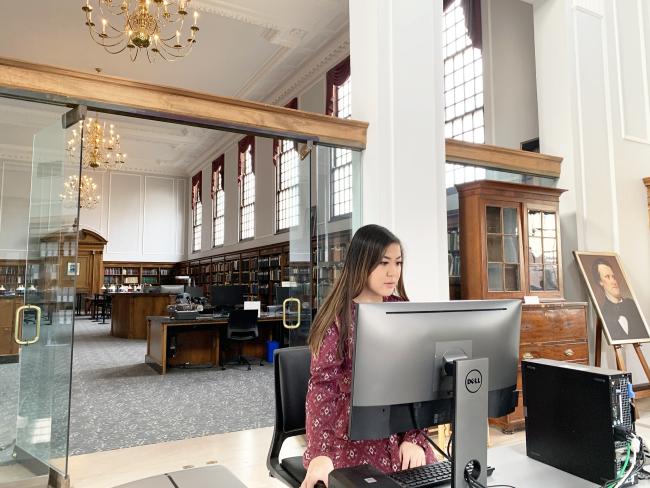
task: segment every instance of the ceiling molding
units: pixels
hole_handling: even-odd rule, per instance
[[[277,105],[297,95],[324,75],[330,67],[348,55],[350,50],[349,31],[347,23],[341,30],[338,35],[298,70],[299,71],[281,83],[280,87],[271,93],[264,101],[271,104]]]
[[[250,77],[237,92],[235,97],[240,98],[247,98],[251,91],[255,89],[257,85],[264,76],[268,75],[271,70],[275,69],[290,52],[290,49],[286,47],[281,47],[263,64],[261,68],[256,71],[251,78]]]

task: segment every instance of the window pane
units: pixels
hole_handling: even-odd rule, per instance
[[[520,291],[519,278],[519,266],[515,264],[506,264],[504,267],[504,271],[505,291]]]
[[[503,262],[503,237],[500,235],[487,235],[487,246],[488,262]]]
[[[503,216],[504,232],[505,234],[516,235],[518,234],[517,215],[517,208],[505,207],[503,209]]]
[[[541,266],[530,266],[529,270],[530,288],[531,291],[544,291],[544,286],[543,267]]]
[[[487,233],[501,233],[501,212],[499,207],[487,206],[486,211]]]
[[[508,263],[519,263],[518,247],[519,241],[518,237],[514,236],[504,236],[504,261]]]
[[[555,266],[544,266],[544,286],[545,290],[559,290],[557,267]]]
[[[504,291],[503,274],[503,264],[489,263],[488,266],[488,291]]]

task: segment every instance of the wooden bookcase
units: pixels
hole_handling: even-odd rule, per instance
[[[212,285],[247,285],[249,290],[248,299],[261,301],[264,306],[275,303],[274,288],[289,281],[299,285],[311,284],[314,308],[321,303],[340,274],[351,236],[350,231],[342,231],[317,239],[312,239],[312,263],[295,263],[290,261],[290,247],[288,242],[253,248],[233,253],[225,253],[178,263],[174,274],[190,276],[195,285],[203,287],[204,293],[208,294]]]
[[[113,284],[117,286],[126,285],[146,284],[151,285],[168,284],[173,282],[175,263],[151,263],[129,262],[113,262],[107,261],[103,263],[103,282],[105,286]]]
[[[486,180],[457,185],[459,197],[459,217],[458,232],[460,252],[460,285],[462,299],[491,299],[512,298],[521,299],[528,295],[537,295],[542,304],[524,304],[522,308],[519,360],[545,358],[588,364],[586,326],[587,316],[586,303],[564,301],[563,294],[559,208],[559,197],[565,190],[553,188]],[[516,381],[519,392],[519,405],[513,413],[498,419],[491,419],[491,423],[499,425],[506,433],[525,428],[521,391],[521,371]]]

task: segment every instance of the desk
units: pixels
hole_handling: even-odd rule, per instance
[[[509,446],[504,446],[488,449],[488,463],[496,468],[493,475],[488,478],[488,485],[508,484],[521,488],[596,488],[598,485],[527,457],[525,441]],[[641,488],[650,488],[650,480],[642,480],[637,486]],[[639,432],[642,436],[646,436],[646,432]]]
[[[191,364],[202,364],[216,366],[220,365],[220,343],[226,332],[228,318],[217,318],[207,315],[196,319],[188,320],[177,320],[164,316],[147,316],[147,352],[144,361],[161,374],[165,374],[168,366]],[[267,341],[271,336],[279,338],[282,332],[281,316],[263,316],[258,319],[259,328],[266,328],[265,334],[260,333],[260,337]],[[176,356],[168,359],[169,340],[172,335],[176,335]],[[258,343],[256,350],[247,354],[263,357],[263,345]],[[174,334],[182,330],[182,334]]]
[[[147,339],[147,330],[146,317],[150,315],[158,315],[166,313],[167,306],[175,302],[175,295],[150,293],[112,293],[111,327],[111,336],[129,339]]]

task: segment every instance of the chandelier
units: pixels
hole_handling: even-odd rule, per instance
[[[198,13],[194,11],[193,22],[183,40],[181,35],[188,13],[190,0],[92,0],[87,0],[82,8],[86,16],[86,22],[91,38],[112,55],[128,50],[132,62],[136,60],[141,50],[145,51],[149,62],[154,62],[158,57],[172,62],[189,54],[196,42]],[[92,16],[96,9],[101,21],[101,28],[96,26]]]
[[[82,175],[80,182],[78,175],[70,175],[64,185],[64,192],[59,195],[61,201],[68,207],[75,207],[78,195],[80,208],[93,209],[99,203],[100,197],[97,193],[97,185],[90,176]]]
[[[114,169],[123,167],[125,164],[126,154],[122,153],[120,147],[120,135],[116,133],[115,124],[110,124],[106,127],[106,122],[100,122],[99,119],[88,118],[84,126],[84,122],[80,120],[78,129],[72,129],[72,137],[68,141],[66,150],[73,161],[76,156],[76,151],[79,146],[80,138],[83,132],[82,159],[82,164],[84,168],[89,168],[96,169],[101,167],[107,169]]]

